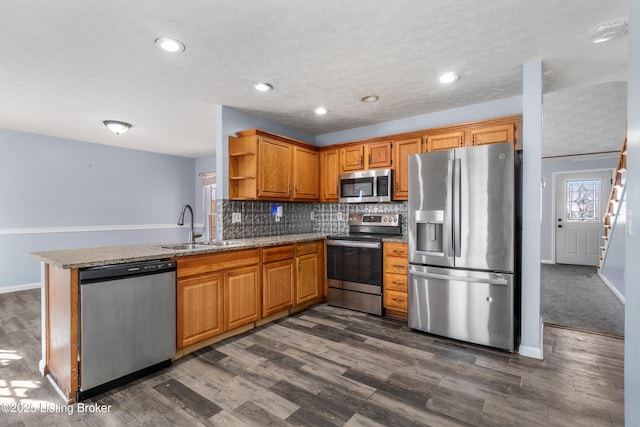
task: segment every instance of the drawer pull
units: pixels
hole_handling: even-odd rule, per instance
[[[392,300],[396,302],[404,302],[404,300],[402,299],[398,299],[400,298],[393,297]]]
[[[404,285],[404,283],[403,282],[393,281],[392,284],[397,285]]]
[[[405,265],[401,265],[393,264],[392,266],[395,268],[406,268],[406,266]]]

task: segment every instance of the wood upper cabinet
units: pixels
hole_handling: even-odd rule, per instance
[[[349,146],[341,149],[340,155],[341,167],[341,172],[345,172],[363,170],[365,166],[364,162],[365,146],[363,145],[355,145],[353,146]]]
[[[384,141],[380,142],[365,144],[366,156],[366,162],[365,169],[369,169],[390,168],[392,165],[392,141]]]
[[[392,164],[392,140],[387,141],[375,142],[349,146],[342,148],[340,153],[341,167],[341,172],[386,168],[390,168]]]
[[[324,259],[321,241],[298,243],[296,246],[296,264],[297,268],[296,281],[296,304],[300,304],[304,302],[312,300],[321,296],[323,284]]]
[[[263,263],[262,267],[263,287],[262,313],[263,318],[286,309],[293,305],[295,278],[295,244],[273,247],[263,248]]]
[[[515,123],[504,124],[471,130],[471,142],[473,146],[480,145],[508,142],[515,142]]]
[[[410,138],[397,140],[393,142],[394,153],[393,157],[396,161],[394,167],[394,187],[393,200],[408,200],[408,155],[417,154],[422,151],[422,137],[415,137]]]
[[[254,265],[246,268],[232,270],[225,273],[224,293],[225,305],[225,327],[227,331],[243,325],[260,319],[261,315],[261,288],[260,271],[258,265]]]
[[[291,198],[292,182],[292,146],[288,143],[271,138],[265,137],[260,137],[259,141],[258,190],[258,197],[272,199],[285,200]]]
[[[319,200],[319,155],[317,151],[297,146],[293,146],[293,200]]]
[[[431,152],[432,151],[447,150],[457,148],[464,146],[464,131],[458,131],[456,132],[451,132],[439,134],[429,134],[426,139],[427,143],[427,151]]]
[[[320,157],[319,161],[320,169],[320,191],[319,198],[321,202],[333,202],[339,200],[339,185],[340,163],[339,149],[328,149],[320,152]]]
[[[237,132],[238,137],[229,136],[229,198],[233,200],[274,200],[278,201],[299,200],[319,200],[319,159],[318,150],[313,146],[288,138],[255,129]]]

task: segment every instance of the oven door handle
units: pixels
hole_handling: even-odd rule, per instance
[[[345,247],[360,248],[381,249],[381,242],[365,242],[359,241],[337,240],[327,240],[327,246],[336,246]]]

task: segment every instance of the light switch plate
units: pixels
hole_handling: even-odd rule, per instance
[[[232,223],[241,223],[241,213],[239,212],[236,212],[232,213]]]
[[[631,236],[633,235],[632,214],[632,211],[628,209],[626,211],[626,235]]]

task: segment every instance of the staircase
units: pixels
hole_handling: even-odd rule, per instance
[[[602,236],[604,243],[600,248],[600,254],[598,257],[599,261],[597,267],[600,271],[601,270],[606,259],[607,250],[612,233],[612,229],[616,222],[616,216],[618,213],[619,203],[623,194],[626,180],[626,160],[627,140],[625,139],[622,148],[612,188],[611,189],[606,212],[603,219],[604,225],[604,235]]]

